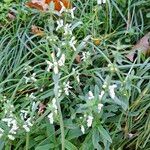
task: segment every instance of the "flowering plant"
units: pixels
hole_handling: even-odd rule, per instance
[[[110,1],[97,1],[90,2],[90,4],[84,3],[83,10],[80,9],[82,2],[79,0],[75,7],[66,7],[59,1],[61,6],[59,11],[55,9],[55,3],[46,3],[46,7],[44,11],[30,8],[25,5],[21,7],[20,17],[17,18],[16,25],[20,20],[28,24],[27,25],[21,24],[15,33],[16,37],[9,41],[9,36],[2,39],[2,49],[7,50],[7,43],[14,47],[8,52],[8,56],[13,55],[13,64],[11,59],[2,59],[2,63],[0,62],[1,71],[0,84],[0,142],[5,149],[60,149],[76,150],[77,149],[99,149],[118,149],[120,145],[116,144],[121,137],[131,140],[138,134],[130,132],[126,119],[133,117],[142,117],[135,110],[139,107],[143,107],[138,105],[139,99],[130,106],[130,99],[134,99],[139,93],[140,87],[145,80],[147,76],[139,83],[138,77],[144,75],[141,73],[140,75],[135,73],[134,69],[135,61],[133,65],[125,58],[123,54],[119,52],[120,49],[129,48],[125,45],[121,46],[117,39],[114,43],[110,43],[111,38],[115,39],[117,35],[113,32],[100,37],[96,37],[100,29],[103,29],[101,33],[111,31],[111,23],[107,17],[104,10],[110,8]],[[91,6],[91,4],[95,6],[93,11],[95,16],[90,17],[89,9],[85,6]],[[149,86],[145,86],[143,95],[148,93]],[[147,70],[146,65],[142,65],[136,64],[144,70]],[[138,118],[133,118],[139,125]],[[116,3],[112,2],[113,7],[116,8]],[[87,15],[83,17],[82,10]],[[2,65],[6,61],[7,63],[6,67]],[[0,31],[5,35],[5,30]],[[98,17],[103,18],[100,22]],[[117,14],[115,9],[114,16]],[[110,30],[108,26],[109,22],[110,24]],[[80,16],[82,19],[77,18]],[[17,46],[15,44],[19,42]]]

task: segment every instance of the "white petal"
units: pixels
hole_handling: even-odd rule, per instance
[[[88,94],[88,98],[89,100],[94,99],[94,96],[91,90],[90,92],[89,90]]]
[[[109,94],[112,99],[116,98],[115,97],[115,94],[114,89],[118,86],[115,84],[110,86],[109,87]]]
[[[12,135],[8,135],[8,137],[10,140],[14,140],[16,138]]]
[[[103,99],[102,98],[105,93],[106,92],[102,91],[101,92],[99,96],[99,100]]]
[[[85,129],[83,125],[81,125],[81,130],[84,135],[85,133]]]

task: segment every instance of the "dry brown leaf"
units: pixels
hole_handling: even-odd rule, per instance
[[[61,3],[61,1],[66,8],[71,8],[71,2],[68,0],[31,0],[31,2],[27,2],[26,5],[31,8],[33,8],[44,11],[48,10],[50,2],[54,2],[55,6],[55,10],[60,11],[62,7]]]
[[[43,36],[44,35],[44,31],[41,30],[40,27],[33,25],[31,27],[31,32],[35,35],[39,36]]]
[[[132,48],[131,52],[127,55],[126,56],[130,61],[134,61],[134,56],[135,58],[136,51],[140,51],[139,52],[144,54],[148,54],[150,50],[150,32],[148,33],[138,41],[136,45]]]
[[[11,20],[13,20],[17,17],[11,12],[9,12],[8,14],[8,18]]]
[[[39,115],[43,114],[46,108],[46,104],[45,106],[42,102],[41,104],[40,102],[38,112]]]
[[[75,59],[77,63],[81,63],[81,56],[78,54]]]

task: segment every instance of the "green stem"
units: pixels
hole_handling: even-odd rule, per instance
[[[59,116],[60,127],[61,133],[61,138],[62,150],[65,150],[65,142],[64,127],[63,118],[61,110],[60,103],[58,95],[59,91],[59,83],[60,75],[58,74],[59,75],[55,75],[53,76],[54,84],[54,92],[56,100],[58,110]]]
[[[28,150],[29,144],[29,133],[27,133],[26,136],[26,145],[25,150]]]
[[[64,130],[64,126],[62,114],[60,104],[58,101],[58,98],[57,100],[57,104],[59,115],[59,117],[60,121],[59,119],[60,123],[61,137],[62,150],[65,150],[65,139]]]

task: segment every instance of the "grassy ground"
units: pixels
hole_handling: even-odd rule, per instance
[[[133,45],[145,34],[150,31],[150,17],[149,13],[150,9],[150,0],[107,0],[106,4],[98,5],[96,0],[74,0],[73,4],[76,8],[73,19],[68,11],[61,16],[59,16],[52,11],[44,12],[29,8],[24,5],[25,1],[6,1],[0,2],[0,12],[2,15],[0,17],[0,101],[0,149],[11,150],[33,149],[38,150],[57,150],[61,149],[76,150],[78,149],[83,150],[110,150],[148,150],[150,147],[150,64],[150,58],[138,55],[134,62],[129,61],[126,56],[130,51]],[[57,21],[63,19],[63,26],[57,30]],[[14,18],[8,17],[8,13],[13,14]],[[72,24],[68,31],[66,24]],[[64,32],[69,32],[73,33],[64,34]]]

